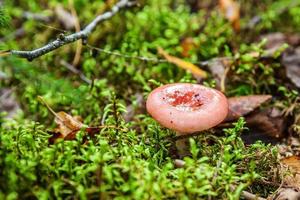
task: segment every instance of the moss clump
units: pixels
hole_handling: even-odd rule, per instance
[[[267,181],[277,183],[277,153],[274,147],[259,142],[245,147],[240,137],[241,132],[247,131],[242,118],[230,128],[218,131],[218,137],[212,131],[190,139],[192,156],[184,159],[185,165],[181,168],[175,167],[172,149],[174,133],[161,127],[145,112],[144,99],[153,88],[160,84],[176,82],[197,82],[192,74],[170,63],[157,61],[160,57],[157,52],[158,46],[174,56],[182,58],[182,41],[189,37],[194,43],[185,60],[195,63],[217,57],[231,57],[233,61],[228,74],[226,89],[226,95],[231,96],[250,94],[271,94],[276,96],[276,104],[280,104],[282,108],[289,108],[298,96],[298,92],[279,78],[279,72],[283,69],[277,56],[264,60],[259,56],[251,56],[253,52],[264,53],[264,42],[257,43],[258,34],[279,31],[296,32],[299,26],[299,5],[289,10],[275,9],[280,5],[285,5],[285,0],[274,1],[270,0],[244,2],[241,12],[241,33],[234,32],[229,22],[220,15],[216,5],[203,3],[197,12],[193,12],[186,0],[149,0],[140,2],[140,6],[119,12],[116,16],[99,25],[88,40],[89,44],[113,53],[92,50],[89,46],[84,46],[78,69],[88,78],[93,80],[91,85],[85,83],[80,78],[61,65],[61,60],[71,63],[74,57],[76,46],[71,44],[30,62],[14,57],[0,58],[0,71],[6,74],[7,78],[0,81],[0,88],[9,88],[14,91],[23,110],[12,120],[7,120],[2,112],[0,116],[0,199],[103,199],[239,199],[243,189],[265,196],[276,189],[262,184]],[[62,32],[60,22],[55,18],[48,24],[31,19],[22,19],[23,11],[48,15],[47,9],[52,9],[60,3],[68,9],[67,1],[41,1],[29,0],[25,2],[6,1],[5,5],[6,13],[12,17],[11,29],[4,28],[0,29],[3,49],[31,49],[39,47],[56,37]],[[48,141],[51,136],[47,131],[55,126],[51,115],[44,105],[38,103],[37,96],[42,96],[55,111],[63,110],[73,115],[80,115],[86,124],[93,126],[101,125],[105,127],[94,137],[86,138],[84,131],[78,132],[76,140],[70,141],[59,140],[51,146]],[[76,0],[74,5],[82,25],[92,20],[96,14],[110,8],[109,1],[94,1]],[[247,25],[254,16],[260,16],[261,22],[249,30]],[[22,27],[27,33],[19,38],[10,33]],[[210,76],[203,84],[215,86],[214,77]],[[156,59],[140,59],[135,58],[139,56]],[[0,10],[0,26],[4,25],[1,21],[2,15]],[[288,24],[285,16],[289,16]]]

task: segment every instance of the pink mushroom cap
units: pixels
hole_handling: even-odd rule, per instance
[[[228,111],[228,104],[227,99],[220,91],[197,84],[185,83],[176,83],[172,84],[168,84],[154,89],[149,95],[146,104],[147,111],[151,116],[163,126],[176,131],[178,135],[190,134],[194,132],[206,130],[215,126],[222,122],[226,118]]]

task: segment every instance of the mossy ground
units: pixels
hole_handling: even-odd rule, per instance
[[[191,156],[184,158],[185,164],[182,168],[174,165],[174,133],[158,125],[145,111],[144,102],[148,93],[158,85],[175,82],[198,82],[192,74],[170,63],[140,60],[133,57],[138,56],[160,59],[156,49],[160,47],[175,56],[182,57],[181,41],[185,38],[192,38],[195,47],[190,50],[187,61],[196,63],[218,57],[231,56],[235,58],[226,86],[226,95],[231,96],[254,94],[271,94],[277,97],[270,105],[281,104],[285,109],[290,106],[298,96],[298,92],[276,76],[282,68],[279,60],[275,57],[268,62],[248,55],[252,52],[264,52],[264,42],[257,42],[262,33],[276,32],[291,33],[299,32],[300,18],[300,5],[283,10],[290,2],[285,0],[241,1],[241,32],[235,32],[230,24],[220,13],[215,2],[207,8],[204,0],[203,7],[192,13],[188,1],[178,0],[149,0],[139,2],[139,6],[122,11],[112,18],[99,25],[88,40],[90,45],[131,57],[114,55],[93,50],[84,45],[78,67],[86,77],[94,82],[90,85],[81,80],[78,76],[62,66],[61,61],[72,62],[76,48],[75,43],[50,53],[31,62],[15,57],[0,58],[0,70],[9,77],[0,81],[1,87],[12,89],[22,109],[14,118],[7,120],[3,112],[0,117],[0,199],[189,199],[239,199],[242,191],[247,190],[265,197],[276,190],[275,186],[279,183],[277,151],[275,147],[259,142],[246,146],[239,136],[243,132],[251,132],[242,118],[225,129],[212,130],[190,139]],[[4,6],[6,15],[10,16],[9,27],[0,30],[3,40],[1,49],[30,49],[39,47],[57,37],[63,28],[56,18],[47,24],[33,19],[21,18],[26,11],[47,16],[56,5],[61,4],[68,8],[68,1],[5,1]],[[106,125],[95,137],[85,137],[85,131],[79,131],[75,140],[69,141],[59,140],[54,144],[49,144],[48,140],[51,134],[47,132],[55,127],[53,116],[42,103],[37,100],[41,95],[54,111],[63,111],[83,117],[83,123],[93,126]],[[109,4],[114,2],[75,0],[74,6],[82,26],[91,21],[97,13],[109,9]],[[258,15],[260,22],[252,28],[245,28],[251,19]],[[212,75],[203,84],[214,87],[216,83]],[[13,34],[18,28],[23,28],[26,33],[19,38]]]

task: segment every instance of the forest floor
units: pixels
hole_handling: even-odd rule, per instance
[[[221,0],[217,1],[183,0],[139,0],[134,2],[127,0],[86,0],[44,1],[29,0],[25,1],[0,1],[0,176],[0,199],[261,199],[300,199],[300,2],[289,0],[251,0],[247,1]],[[146,99],[152,90],[162,85],[179,82],[200,84],[219,90],[225,94],[229,103],[229,114],[220,125],[185,138],[188,143],[188,153],[183,157],[176,146],[176,132],[160,125],[146,111]]]

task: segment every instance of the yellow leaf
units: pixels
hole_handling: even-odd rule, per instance
[[[161,48],[158,48],[158,53],[162,55],[167,61],[176,65],[181,68],[189,71],[195,75],[200,77],[202,78],[206,78],[207,76],[207,72],[201,69],[197,66],[189,62],[185,61],[181,59],[170,55]]]

